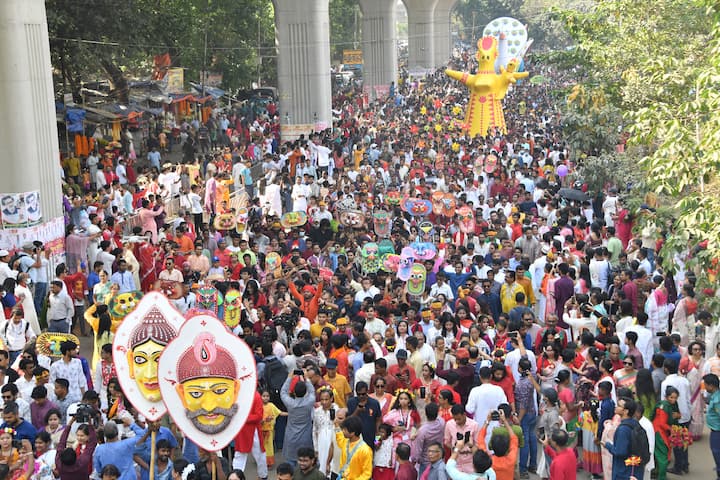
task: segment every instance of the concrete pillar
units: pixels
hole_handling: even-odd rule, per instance
[[[434,67],[434,14],[435,6],[438,0],[403,0],[407,10],[408,20],[408,45],[409,53],[408,66],[409,70],[419,69],[428,69]]]
[[[273,0],[275,12],[276,38],[278,49],[278,78],[279,110],[281,118],[281,125],[318,125],[328,127],[332,126],[331,100],[329,0]]]
[[[0,163],[2,170],[0,177],[0,199],[5,200],[5,195],[39,191],[42,222],[47,223],[62,216],[62,200],[59,159],[59,150],[47,22],[44,0],[1,0],[0,6]]]
[[[397,38],[395,4],[391,1],[385,0],[358,0],[362,12],[363,58],[364,62],[363,69],[363,81],[365,90],[369,93],[371,99],[376,99],[376,88],[383,92],[389,88],[390,83],[397,80]]]
[[[451,25],[451,13],[458,0],[438,0],[435,7],[433,19],[434,21],[433,29],[435,42],[434,43],[434,58],[433,67],[442,67],[446,66],[450,57],[452,50]]]

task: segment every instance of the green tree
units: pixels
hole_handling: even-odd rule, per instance
[[[677,217],[664,246],[665,267],[673,269],[672,256],[679,252],[694,252],[690,267],[697,266],[700,286],[707,285],[711,278],[706,273],[720,257],[720,183],[716,174],[720,161],[720,91],[720,11],[717,3],[710,0],[600,0],[592,10],[582,12],[565,10],[557,12],[575,41],[577,47],[568,53],[581,69],[580,84],[584,89],[601,91],[608,105],[620,110],[630,134],[629,143],[643,152],[640,167],[650,189],[671,199]]]
[[[110,81],[113,95],[119,103],[128,103],[127,79],[132,77],[141,78],[148,76],[152,69],[152,56],[170,52],[174,66],[185,68],[185,79],[199,81],[202,68],[223,73],[223,86],[230,89],[247,86],[258,77],[258,55],[274,58],[274,27],[271,3],[267,0],[126,0],[119,2],[108,0],[95,0],[90,9],[86,3],[73,0],[46,0],[52,59],[59,82],[79,100],[81,82],[104,77]],[[271,69],[266,77],[274,78],[274,61],[262,63],[263,68]]]

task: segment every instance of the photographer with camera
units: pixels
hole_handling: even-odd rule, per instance
[[[75,416],[73,416],[64,430],[56,448],[58,455],[56,456],[55,467],[61,479],[87,478],[88,473],[91,469],[94,453],[97,446],[97,437],[95,429],[91,426],[86,424],[81,425],[77,430],[86,440],[84,446],[81,446],[79,456],[76,449],[67,447],[67,441],[71,431],[75,430],[73,427],[77,420]]]
[[[83,394],[82,400],[80,402],[69,405],[67,411],[67,418],[74,418],[77,423],[87,423],[98,429],[102,424],[102,415],[99,409],[99,395],[93,390],[89,390]]]
[[[495,472],[497,480],[513,480],[519,449],[519,441],[504,410],[500,409],[489,413],[478,437],[478,445],[480,449],[488,452],[492,451],[492,467]],[[492,435],[490,441],[489,450],[485,440],[488,427],[491,422],[499,422],[504,426],[509,435]]]

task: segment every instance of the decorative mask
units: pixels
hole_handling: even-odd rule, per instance
[[[285,228],[289,228],[298,227],[302,226],[306,224],[308,218],[306,213],[301,211],[286,212],[281,218],[281,225]]]
[[[395,254],[395,249],[394,244],[388,239],[382,239],[378,244],[378,253],[380,257],[382,257],[388,254]]]
[[[183,294],[183,287],[181,282],[174,281],[168,280],[158,280],[155,284],[155,290],[160,292],[168,298],[171,299],[177,299],[182,298]]]
[[[456,208],[456,200],[455,196],[451,193],[445,193],[442,200],[442,205],[441,214],[446,217],[451,217],[455,214]]]
[[[235,229],[238,234],[244,233],[246,229],[246,225],[248,217],[248,212],[247,208],[242,208],[238,209],[237,214],[235,220],[236,224]]]
[[[419,242],[415,241],[417,242],[412,242],[409,246],[413,253],[413,258],[421,261],[434,259],[437,254],[437,247],[433,243],[429,242]]]
[[[398,271],[401,259],[401,256],[396,254],[386,254],[382,256],[382,264],[381,269],[387,272],[396,272]]]
[[[437,215],[442,215],[442,203],[445,193],[439,190],[432,193],[432,198],[433,212]]]
[[[224,231],[234,229],[236,226],[235,215],[228,213],[216,215],[214,222],[214,226],[216,230],[220,230]]]
[[[227,326],[232,329],[236,327],[239,323],[241,318],[242,304],[242,295],[237,289],[229,289],[226,293],[224,299],[224,321]]]
[[[390,213],[384,210],[376,210],[373,214],[374,229],[376,234],[380,237],[389,237],[392,227],[392,218]]]
[[[434,232],[434,227],[433,223],[428,221],[423,221],[425,222],[421,222],[418,226],[418,229],[422,232],[424,236],[431,236]]]
[[[119,324],[123,321],[126,315],[132,312],[143,295],[141,291],[134,291],[115,295],[110,301],[108,308],[112,322],[111,331],[114,332]]]
[[[404,247],[401,253],[400,258],[398,265],[397,275],[398,279],[405,281],[409,280],[414,260],[414,253],[413,249],[409,247]]]
[[[426,278],[427,274],[426,270],[424,266],[420,264],[415,264],[411,267],[410,276],[407,282],[407,289],[410,294],[415,295],[422,295],[425,289]]]
[[[407,199],[402,203],[402,208],[412,216],[424,216],[429,215],[432,211],[432,204],[429,200],[425,200],[417,198],[412,197]]]
[[[380,267],[381,261],[380,263],[379,249],[378,245],[374,242],[370,242],[363,245],[361,252],[361,263],[364,273],[376,273]]]
[[[265,261],[265,270],[269,272],[273,273],[275,278],[279,278],[282,273],[282,269],[281,258],[278,252],[271,252],[267,254]]]
[[[356,210],[348,210],[340,212],[340,223],[347,227],[352,228],[360,228],[364,226],[365,220],[365,215],[362,211]]]
[[[353,197],[346,195],[335,204],[337,211],[353,210],[357,210],[357,205]]]
[[[223,298],[221,293],[215,288],[206,286],[198,289],[196,296],[196,301],[198,308],[212,312],[214,315],[218,315],[219,308],[223,303]]]
[[[464,206],[456,210],[459,222],[459,228],[461,232],[466,233],[474,233],[476,224],[475,223],[475,216],[473,211],[469,206]]]
[[[388,205],[393,207],[396,206],[400,205],[402,197],[401,196],[400,192],[396,191],[387,191],[385,197],[385,201]]]

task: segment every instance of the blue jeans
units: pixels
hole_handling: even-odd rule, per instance
[[[520,425],[522,429],[524,440],[524,445],[519,452],[519,464],[520,472],[527,472],[529,468],[535,469],[537,465],[537,439],[535,431],[537,420],[537,415],[534,413],[526,413],[522,419]]]
[[[716,466],[716,477],[720,479],[720,431],[711,431],[710,438],[710,447]]]

